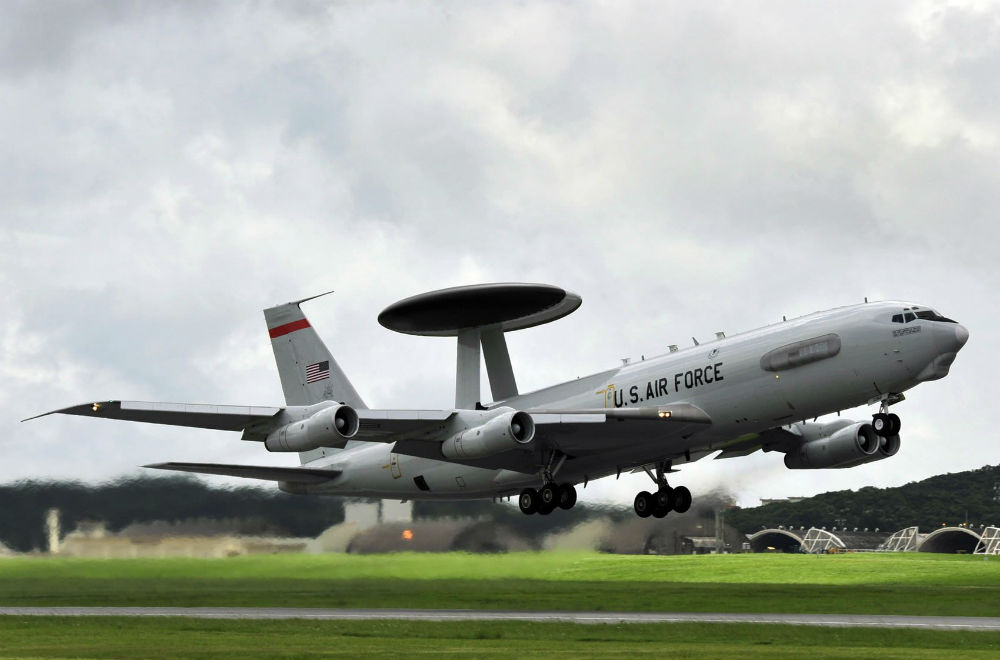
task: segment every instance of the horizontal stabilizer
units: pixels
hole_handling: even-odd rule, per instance
[[[128,401],[104,401],[77,405],[41,414],[30,419],[58,413],[121,420],[231,431],[240,431],[255,422],[272,418],[283,409],[275,407],[259,407]]]
[[[299,483],[321,483],[334,478],[341,474],[341,470],[331,470],[310,468],[280,467],[203,463],[168,462],[141,466],[147,468],[248,478],[266,480]]]

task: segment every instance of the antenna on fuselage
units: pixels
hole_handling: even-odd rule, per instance
[[[456,393],[456,409],[475,409],[480,402],[480,359],[484,357],[493,401],[515,397],[518,393],[505,338],[506,332],[532,327],[559,319],[575,311],[582,303],[582,297],[558,287],[542,284],[514,283],[493,283],[454,287],[421,294],[396,302],[383,310],[378,317],[379,323],[389,329],[406,334],[457,338]]]
[[[700,345],[696,338],[694,337],[692,337],[692,340],[695,346],[699,346]]]

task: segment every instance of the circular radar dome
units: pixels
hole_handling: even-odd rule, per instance
[[[528,328],[554,321],[575,311],[582,303],[582,297],[556,286],[530,283],[492,283],[454,287],[420,294],[399,301],[385,308],[378,316],[379,323],[388,329],[407,334],[429,336],[458,336],[460,329],[494,327],[506,332]]]

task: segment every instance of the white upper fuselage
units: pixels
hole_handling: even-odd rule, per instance
[[[573,457],[560,474],[560,480],[576,482],[612,474],[622,468],[673,457],[676,463],[705,455],[754,433],[880,400],[890,393],[900,393],[924,381],[943,377],[969,334],[961,325],[947,320],[902,319],[903,309],[919,307],[902,301],[861,304],[824,311],[676,351],[495,403],[515,410],[628,408],[690,403],[705,411],[712,421],[707,427],[680,436],[666,423],[638,439],[633,432],[616,438],[614,428],[599,437],[557,436],[559,450]],[[525,486],[538,486],[539,475],[474,467],[393,453],[393,444],[365,442],[310,463],[307,467],[335,467],[343,472],[334,481],[304,490],[310,492],[392,498],[463,498],[506,496]],[[431,490],[418,489],[413,478],[420,475]]]

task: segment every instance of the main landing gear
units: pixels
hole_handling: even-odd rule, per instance
[[[872,426],[877,436],[885,438],[900,434],[901,424],[900,418],[896,415],[888,412],[889,400],[883,400],[881,404],[879,413],[873,415]]]
[[[541,489],[527,488],[521,491],[518,502],[521,512],[527,515],[538,513],[542,515],[547,515],[551,513],[557,508],[568,510],[574,506],[577,500],[577,494],[574,485],[570,483],[557,484],[549,480]]]
[[[548,456],[548,460],[542,473],[544,485],[538,490],[531,488],[526,488],[521,491],[518,502],[521,512],[527,515],[538,513],[542,515],[547,515],[551,513],[557,508],[569,510],[577,503],[577,493],[573,483],[555,483],[555,476],[566,460],[566,455],[556,451],[551,451]]]
[[[642,491],[636,495],[634,502],[635,513],[642,518],[652,516],[656,518],[663,518],[671,511],[683,513],[689,510],[692,503],[692,496],[689,489],[683,486],[673,488],[669,486],[665,475],[669,471],[671,466],[669,461],[661,461],[656,464],[656,471],[655,476],[646,466],[644,469],[657,486],[656,492]]]

